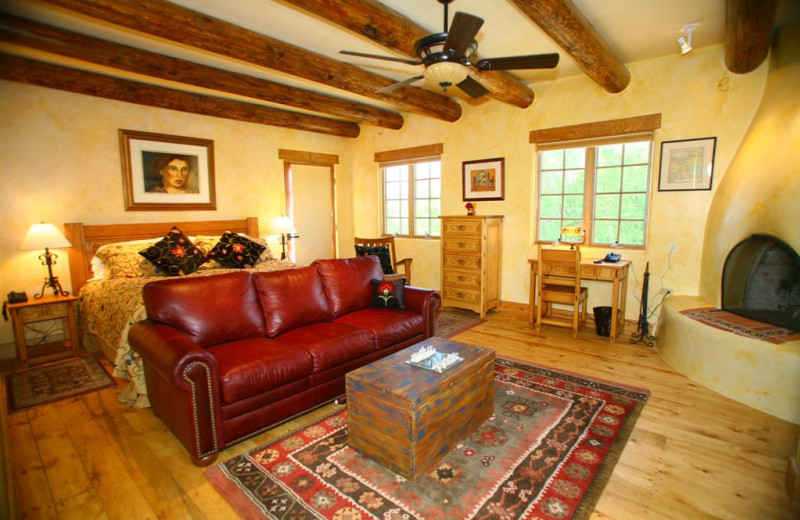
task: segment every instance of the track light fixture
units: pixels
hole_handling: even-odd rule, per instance
[[[677,41],[680,47],[682,55],[684,55],[692,51],[692,34],[693,30],[699,26],[699,23],[693,23],[691,24],[686,24],[682,26],[679,37]]]

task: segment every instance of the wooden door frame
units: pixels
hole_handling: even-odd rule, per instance
[[[293,150],[279,149],[279,158],[284,161],[285,206],[287,216],[294,222],[293,194],[291,172],[292,164],[317,167],[328,167],[330,172],[331,188],[331,203],[332,213],[331,217],[332,235],[332,248],[334,255],[338,258],[337,239],[337,231],[338,231],[335,193],[336,183],[334,165],[339,164],[339,159],[338,155]],[[294,242],[290,240],[287,245],[287,253],[291,259],[294,252]]]

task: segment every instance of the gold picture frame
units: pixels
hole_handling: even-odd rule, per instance
[[[125,204],[127,211],[216,210],[214,159],[214,144],[213,140],[119,129]]]

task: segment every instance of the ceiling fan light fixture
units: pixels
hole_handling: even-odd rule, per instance
[[[439,86],[446,92],[449,87],[457,85],[466,79],[468,75],[468,69],[463,65],[459,63],[450,61],[442,61],[430,65],[425,68],[424,75],[425,79]]]

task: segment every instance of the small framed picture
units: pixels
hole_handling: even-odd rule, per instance
[[[210,210],[216,210],[214,168],[214,144],[212,140],[126,130],[121,129],[119,133],[123,174],[123,182],[126,211]]]
[[[504,158],[489,159],[470,161],[466,161],[462,163],[463,171],[463,200],[468,201],[491,200],[504,200]]]
[[[717,137],[661,142],[661,159],[659,183],[659,191],[710,190],[712,185],[716,140]]]

